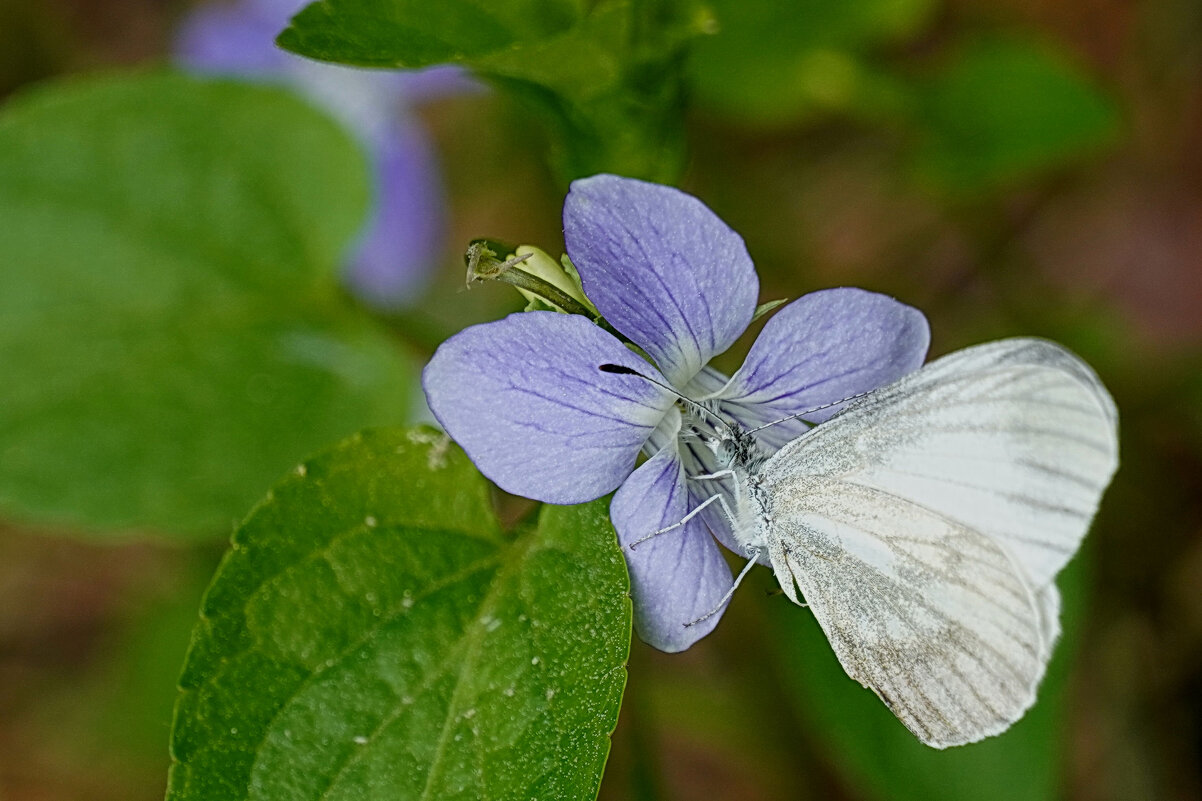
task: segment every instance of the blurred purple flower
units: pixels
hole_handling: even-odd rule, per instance
[[[182,22],[175,46],[175,59],[182,67],[199,72],[244,76],[287,83],[327,110],[357,136],[370,155],[375,185],[375,205],[348,262],[347,282],[358,297],[375,306],[392,307],[410,302],[420,293],[438,258],[445,225],[445,203],[433,149],[411,108],[416,102],[480,88],[458,67],[438,67],[415,72],[375,71],[315,63],[276,48],[273,40],[297,11],[306,4],[305,0],[242,0],[200,6]]]
[[[847,287],[815,292],[786,305],[768,321],[742,367],[729,379],[706,364],[729,347],[752,321],[758,290],[757,278],[742,239],[697,199],[672,188],[601,174],[574,182],[563,209],[566,246],[590,300],[614,328],[640,346],[659,370],[585,317],[549,312],[526,312],[464,330],[441,345],[422,376],[429,404],[438,420],[485,474],[506,491],[553,503],[581,503],[617,489],[609,511],[623,546],[678,521],[714,492],[713,482],[688,479],[715,470],[713,456],[695,437],[681,437],[683,419],[675,395],[637,376],[599,371],[606,362],[625,366],[678,389],[681,393],[748,428],[881,386],[920,366],[930,335],[922,313],[885,296]],[[732,545],[722,514],[704,514],[678,529],[626,550],[638,633],[647,643],[666,651],[681,651],[712,630],[720,614],[685,628],[715,607],[732,586],[732,574],[709,532]],[[771,453],[807,427],[794,420],[759,432],[761,444]],[[834,406],[808,417],[816,423],[834,414]],[[640,450],[650,458],[635,468]]]

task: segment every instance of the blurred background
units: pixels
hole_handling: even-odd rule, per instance
[[[945,754],[924,751],[872,698],[845,679],[814,625],[771,590],[768,571],[754,572],[715,633],[683,655],[665,655],[633,642],[628,690],[601,794],[605,799],[1202,799],[1202,147],[1202,5],[1195,0],[990,0],[862,0],[782,2],[713,0],[713,29],[687,52],[683,188],[699,196],[745,238],[761,276],[761,300],[793,298],[817,288],[850,284],[888,293],[925,311],[932,325],[932,355],[1002,336],[1041,335],[1066,343],[1094,365],[1121,408],[1123,462],[1085,546],[1060,581],[1066,599],[1065,634],[1037,707],[1007,736]],[[203,589],[225,547],[228,526],[180,540],[133,532],[103,539],[15,519],[0,523],[0,800],[153,799],[162,797],[175,681]],[[464,290],[462,252],[470,238],[486,236],[561,252],[562,176],[549,166],[547,132],[506,94],[463,83],[430,91],[419,84],[404,87],[403,132],[421,132],[419,172],[434,205],[406,251],[421,253],[420,278],[389,284],[352,265],[351,291],[388,321],[407,357],[419,364],[444,337],[522,307],[520,297],[500,285]],[[195,14],[230,5],[160,0],[0,0],[0,98],[63,76],[170,63],[261,75],[289,68],[204,58],[180,44]],[[756,330],[718,362],[733,370]],[[321,102],[303,75],[294,84]]]

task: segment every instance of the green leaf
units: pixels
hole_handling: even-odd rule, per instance
[[[81,80],[44,87],[12,101],[0,118],[0,509],[7,515],[86,529],[148,529],[193,534],[222,533],[282,471],[308,453],[365,425],[400,422],[409,398],[411,369],[380,329],[342,299],[336,272],[347,245],[361,223],[367,199],[366,164],[356,145],[335,124],[283,90],[156,74]]]
[[[910,37],[927,22],[936,4],[929,0],[709,0],[717,23],[717,34],[697,41],[690,63],[690,74],[698,103],[714,111],[754,123],[775,125],[795,123],[814,114],[831,110],[847,111],[859,106],[883,102],[881,79],[868,63],[874,48]]]
[[[457,63],[520,99],[547,120],[555,133],[552,160],[564,180],[605,171],[667,182],[674,181],[683,167],[683,98],[682,61],[687,43],[705,29],[710,20],[699,0],[600,0],[583,11],[581,3],[568,0],[505,0],[483,7],[465,0],[437,5],[437,25],[428,4],[408,0],[323,0],[304,9],[278,38],[279,45],[307,57],[361,66],[419,67],[437,63]]]
[[[1032,42],[1020,40],[984,40],[970,43],[956,51],[939,71],[919,82],[916,88],[916,111],[921,143],[916,165],[920,174],[929,181],[955,191],[985,190],[1031,177],[1041,171],[1077,161],[1095,154],[1117,138],[1118,114],[1114,101],[1062,55]]]
[[[1067,699],[1067,682],[1080,621],[1083,591],[1080,558],[1059,576],[1064,606],[1062,618],[1065,633],[1057,648],[1034,707],[1007,732],[978,743],[940,751],[921,744],[888,710],[874,694],[846,676],[813,616],[786,604],[776,604],[772,627],[781,646],[777,656],[800,716],[808,723],[815,743],[828,753],[848,784],[859,788],[866,798],[893,801],[1050,801],[1057,798],[1063,739],[1062,725]]]
[[[537,524],[510,536],[500,532],[489,507],[487,485],[456,446],[432,431],[416,429],[364,432],[308,462],[274,488],[243,524],[205,599],[183,675],[173,737],[168,801],[511,798],[595,798],[624,689],[632,613],[625,567],[603,500],[577,507],[544,506]]]
[[[504,0],[483,4],[475,0],[444,0],[435,4],[422,0],[319,0],[301,10],[277,39],[281,47],[315,59],[363,66],[416,68],[451,62],[465,62],[560,34],[573,26],[581,17],[581,0]]]

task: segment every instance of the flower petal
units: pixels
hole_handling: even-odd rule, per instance
[[[500,321],[470,327],[442,343],[423,372],[423,384],[429,405],[440,424],[464,449],[482,473],[506,491],[550,503],[573,504],[595,499],[617,487],[632,471],[641,445],[673,403],[675,397],[640,377],[599,371],[599,366],[608,362],[625,366],[657,380],[663,380],[651,366],[584,317],[553,312],[516,313]]]
[[[211,4],[198,8],[186,17],[180,25],[173,50],[177,63],[186,68],[202,72],[253,75],[269,74],[280,70],[291,56],[274,46],[274,38],[287,24],[288,14],[272,15],[273,9],[260,7],[257,3],[242,2],[233,4]]]
[[[726,606],[699,623],[687,626],[713,610],[732,586],[731,573],[716,544],[699,515],[677,529],[663,533],[632,548],[628,545],[651,533],[680,521],[690,509],[683,468],[673,449],[666,447],[634,471],[614,496],[610,509],[611,518],[624,547],[631,580],[635,627],[641,639],[662,651],[673,652],[684,650],[713,630]]]
[[[742,239],[699,200],[673,188],[610,175],[599,175],[573,182],[564,207],[564,229],[567,251],[581,276],[585,293],[609,322],[645,350],[674,384],[682,386],[713,356],[726,350],[750,323],[758,291],[758,280]]]
[[[768,321],[744,363],[718,395],[722,409],[749,428],[883,386],[920,367],[929,345],[929,329],[924,314],[887,296],[853,288],[838,288],[810,293],[784,307]],[[760,441],[773,450],[799,435],[807,426],[792,420],[760,431]],[[840,403],[805,416],[811,422],[821,422],[840,410]]]
[[[438,257],[445,225],[444,200],[440,178],[432,147],[420,127],[411,123],[393,124],[393,134],[380,140],[371,156],[373,163],[372,174],[376,182],[375,199],[372,215],[353,256],[347,277],[352,290],[369,305],[386,308],[400,306],[414,299],[424,287]]]

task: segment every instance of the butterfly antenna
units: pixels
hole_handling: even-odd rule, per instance
[[[770,422],[749,430],[750,433],[754,433],[772,426],[792,420],[797,419],[803,419],[803,422],[810,423],[802,418],[812,413],[855,400],[866,396],[870,394],[871,390],[852,395],[844,398],[808,409]]]
[[[637,376],[661,388],[675,396],[685,404],[689,409],[698,411],[717,422],[723,429],[730,430],[729,424],[720,417],[699,403],[683,395],[672,387],[631,368],[611,363],[599,365],[600,370],[606,373]]]

